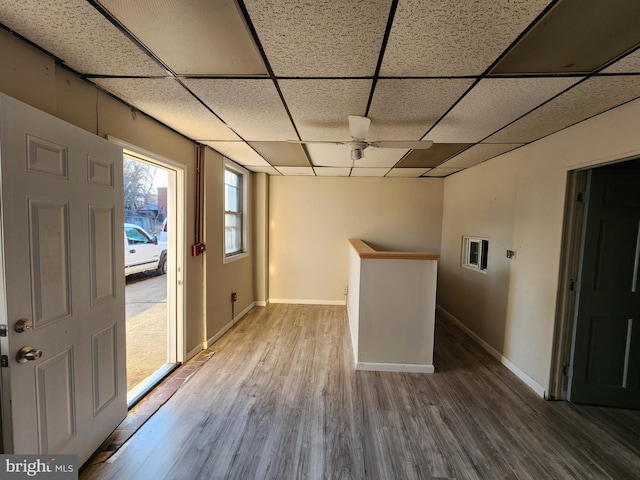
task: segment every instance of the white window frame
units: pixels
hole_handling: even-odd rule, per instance
[[[488,253],[489,239],[475,236],[463,236],[462,241],[462,247],[461,266],[482,273],[487,273],[488,263]]]
[[[241,201],[242,217],[242,247],[239,252],[228,254],[226,252],[226,201],[225,197],[226,193],[226,184],[223,183],[222,195],[223,195],[223,227],[222,231],[223,237],[223,261],[225,264],[245,258],[249,256],[248,207],[248,193],[250,186],[250,178],[249,171],[245,169],[229,159],[225,158],[223,165],[223,181],[226,182],[226,171],[228,170],[240,176],[242,183]]]

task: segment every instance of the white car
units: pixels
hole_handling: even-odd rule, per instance
[[[150,235],[142,228],[134,224],[124,223],[124,230],[125,256],[125,275],[129,275],[150,270],[155,270],[158,275],[166,274],[167,270],[167,245],[163,242],[159,243],[157,237]]]

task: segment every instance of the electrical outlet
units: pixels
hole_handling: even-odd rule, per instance
[[[236,292],[232,292],[231,295],[231,301],[233,302],[237,301],[237,294]]]
[[[348,295],[348,287],[346,286],[344,287],[343,288],[343,295]]]

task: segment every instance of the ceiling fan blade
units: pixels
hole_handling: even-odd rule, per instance
[[[381,141],[369,142],[369,146],[380,148],[388,148],[411,149],[426,149],[430,148],[433,144],[433,142],[429,140],[423,141]]]
[[[354,116],[350,115],[348,118],[349,122],[350,135],[355,139],[360,140],[364,140],[367,136],[369,128],[371,121],[369,118],[360,116]]]

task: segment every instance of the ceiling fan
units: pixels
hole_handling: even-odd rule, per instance
[[[351,160],[360,160],[363,156],[363,152],[367,147],[382,148],[413,149],[427,149],[431,147],[433,143],[432,141],[366,141],[366,139],[371,121],[368,117],[351,115],[348,117],[350,133],[352,139],[348,141],[298,141],[290,140],[289,143],[314,144],[326,144],[347,145],[351,149]]]

